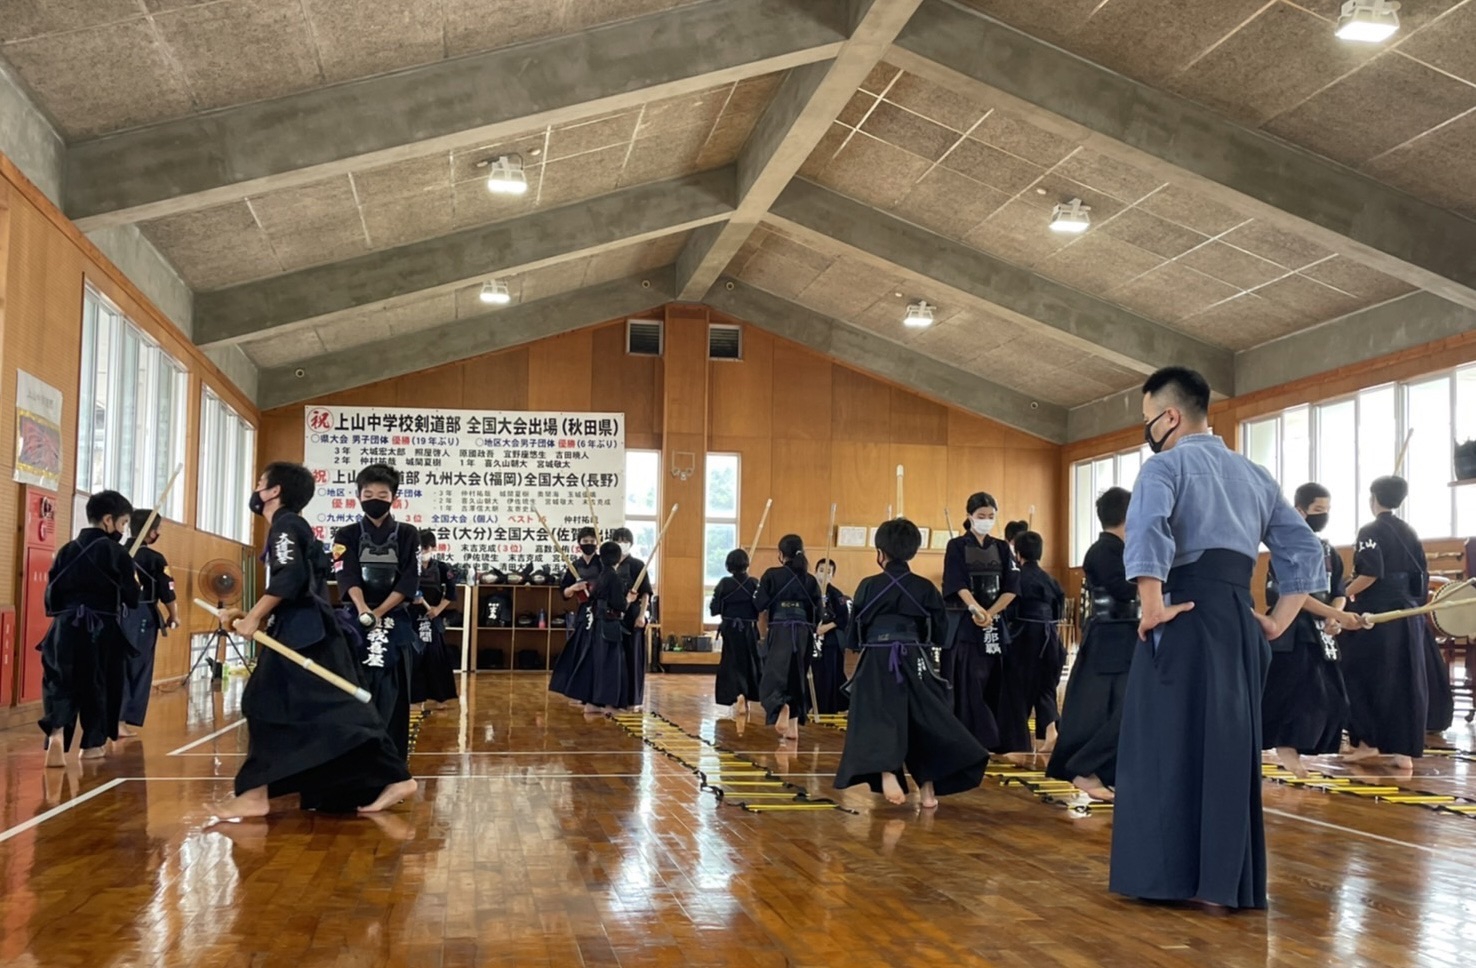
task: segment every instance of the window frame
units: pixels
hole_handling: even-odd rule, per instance
[[[708,542],[709,528],[713,526],[731,526],[734,540],[728,551],[741,546],[741,535],[739,531],[742,508],[742,454],[734,451],[712,451],[707,453],[704,465],[703,500],[703,538],[702,577],[704,605],[711,596],[721,576],[715,581],[708,581],[707,564],[711,551]],[[731,458],[734,476],[734,501],[731,515],[724,513],[714,513],[709,500],[710,475],[716,463],[715,458],[724,459]],[[717,624],[705,619],[704,625]]]
[[[657,449],[638,449],[626,449],[626,486],[627,502],[623,516],[624,526],[635,533],[640,526],[649,526],[651,533],[655,534],[659,532],[662,501],[661,451]],[[629,504],[631,460],[637,458],[650,457],[655,471],[656,489],[655,503],[651,514],[631,513]],[[659,576],[659,548],[654,555],[650,554],[650,549],[643,549],[638,543],[632,550],[633,555],[644,551],[647,555],[648,577],[653,587],[657,584]]]
[[[1136,464],[1132,467],[1131,478],[1125,485],[1130,491],[1146,460],[1153,454],[1146,444],[1073,462],[1070,472],[1071,512],[1069,526],[1071,567],[1080,567],[1085,554],[1101,530],[1096,516],[1095,501],[1107,489],[1125,480],[1124,467],[1128,459],[1136,458]],[[1084,471],[1090,485],[1083,489],[1081,477]]]
[[[207,385],[202,384],[200,398],[200,466],[215,469],[211,475],[200,474],[197,486],[197,526],[200,530],[246,545],[252,543],[252,520],[248,499],[250,484],[255,481],[255,450],[257,430]]]
[[[175,470],[186,462],[189,431],[188,397],[190,382],[189,369],[90,283],[84,286],[77,422],[77,458],[73,490],[80,495],[107,489],[119,490],[139,508],[151,506]],[[186,518],[185,488],[177,485],[157,511],[162,519],[183,524]]]

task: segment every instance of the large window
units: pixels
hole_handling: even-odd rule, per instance
[[[1241,424],[1241,452],[1273,473],[1289,499],[1300,484],[1314,479],[1333,492],[1332,512],[1324,535],[1335,544],[1351,545],[1361,523],[1366,523],[1368,487],[1375,478],[1395,472],[1404,439],[1410,440],[1400,472],[1410,483],[1410,495],[1400,513],[1424,539],[1476,534],[1476,488],[1451,488],[1453,442],[1476,438],[1476,369],[1476,365],[1402,384],[1386,384],[1343,398],[1314,405],[1305,405]]]
[[[1076,463],[1073,467],[1072,488],[1071,561],[1078,567],[1086,551],[1095,540],[1100,532],[1100,526],[1096,516],[1095,503],[1098,497],[1109,488],[1118,486],[1131,490],[1144,461],[1152,452],[1145,446],[1103,457]]]
[[[243,543],[251,542],[251,517],[248,500],[257,475],[255,464],[255,429],[206,387],[201,394],[200,468],[198,525],[200,529]]]
[[[648,560],[658,534],[660,505],[660,452],[647,450],[628,450],[626,456],[625,527],[631,530],[634,538],[632,555]],[[654,586],[657,578],[658,564],[653,560],[650,564],[648,575]]]
[[[739,454],[709,453],[706,457],[704,587],[710,591],[727,573],[725,565],[728,553],[740,546],[738,531],[739,485]]]
[[[79,417],[76,489],[87,494],[108,488],[120,491],[139,508],[152,506],[173,472],[185,459],[187,375],[184,369],[101,295],[89,288],[85,291],[79,390]],[[183,488],[176,486],[159,512],[162,516],[178,521],[183,519]]]

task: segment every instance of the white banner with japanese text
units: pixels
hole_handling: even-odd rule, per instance
[[[567,549],[578,529],[591,522],[591,504],[604,532],[623,523],[626,481],[624,413],[517,412],[363,407],[309,406],[305,408],[305,459],[317,482],[316,494],[303,514],[321,540],[327,541],[335,530],[359,519],[355,476],[372,462],[389,464],[401,473],[401,486],[393,513],[396,519],[437,532],[443,558],[477,570],[520,571],[529,563],[561,573],[560,559],[537,519],[539,511]]]

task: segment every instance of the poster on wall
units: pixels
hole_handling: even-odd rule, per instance
[[[366,464],[387,462],[401,473],[401,488],[393,512],[395,518],[438,533],[442,555],[451,562],[477,570],[520,571],[530,563],[559,575],[561,559],[537,519],[541,511],[560,542],[569,549],[578,529],[591,523],[590,501],[603,530],[623,525],[625,502],[625,422],[623,413],[521,412],[362,407],[309,406],[305,408],[305,461],[317,481],[316,494],[303,514],[320,539],[327,541],[336,529],[359,519],[355,477]]]
[[[62,395],[60,390],[47,384],[22,370],[17,370],[16,415],[16,452],[13,478],[16,482],[36,485],[53,490],[59,489],[62,466]]]

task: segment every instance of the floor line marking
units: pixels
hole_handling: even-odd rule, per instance
[[[1367,838],[1398,846],[1434,854],[1440,854],[1445,852],[1425,845],[1416,844],[1333,823],[1270,808],[1263,808],[1264,813],[1283,818],[1294,820]]]
[[[124,783],[127,778],[117,778],[77,796],[55,807],[10,828],[0,834],[0,844],[39,825],[68,810]]]
[[[168,756],[176,756],[181,755],[186,751],[201,745],[226,733],[238,728],[247,721],[243,718],[206,736],[202,737],[166,754]]]
[[[642,778],[648,774],[642,773],[622,773],[616,774],[594,773],[590,774],[447,774],[412,775],[411,779],[420,780],[511,780],[544,779],[610,778]],[[234,778],[229,776],[185,777],[157,777],[126,777],[113,781],[113,785],[126,781],[153,782],[157,781],[172,782],[233,782]],[[685,773],[673,772],[668,776],[680,778],[685,778]]]

